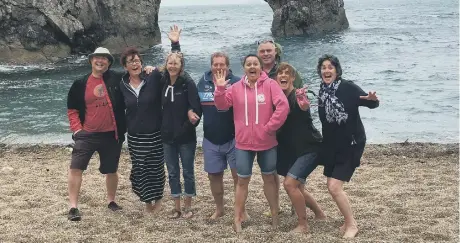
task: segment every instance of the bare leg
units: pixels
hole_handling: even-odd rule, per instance
[[[208,176],[210,184],[212,195],[213,195],[216,206],[216,208],[214,214],[209,218],[211,219],[215,219],[223,216],[224,214],[224,202],[223,198],[224,194],[223,177],[223,173],[219,173],[213,174],[209,173]]]
[[[339,209],[344,217],[345,221],[344,225],[342,226],[344,233],[343,238],[354,238],[358,231],[357,224],[353,216],[350,204],[347,196],[343,189],[343,181],[338,180],[333,178],[327,178],[327,184],[329,192],[336,203]]]
[[[262,173],[262,177],[264,182],[264,193],[266,197],[270,207],[272,218],[272,225],[275,229],[278,226],[279,222],[278,214],[279,210],[279,200],[278,202],[279,194],[279,183],[277,187],[276,184],[276,176],[275,174],[271,174],[267,175]]]
[[[238,178],[239,178],[237,174],[236,168],[232,169],[231,168],[231,172],[234,184],[234,190],[236,194],[236,190],[238,182]],[[245,208],[245,204],[243,210],[244,210],[243,217],[243,221],[246,221],[250,219],[250,217],[247,212]]]
[[[305,190],[305,185],[300,183],[299,184],[299,188],[304,197],[306,206],[311,209],[314,213],[315,215],[315,219],[319,220],[323,220],[326,219],[326,215],[325,214],[317,202],[309,192]]]
[[[275,173],[274,176],[275,174],[275,182],[278,193],[277,194],[277,201],[279,202],[279,197],[280,183],[281,183],[279,174]],[[268,211],[263,214],[266,215],[264,216],[271,217],[271,211]],[[282,213],[281,210],[281,208],[279,208],[278,213]],[[277,204],[279,205],[279,203]]]
[[[185,195],[184,202],[184,207],[186,210],[185,215],[184,213],[184,218],[189,218],[193,217],[193,212],[191,211],[192,197],[186,196]]]
[[[154,206],[153,204],[153,209],[152,213],[156,214],[157,213],[161,211],[162,207],[162,199],[158,199],[160,200],[156,200]]]
[[[305,200],[300,188],[301,183],[297,180],[289,176],[287,176],[284,181],[284,187],[289,196],[291,200],[291,202],[295,210],[298,217],[298,223],[297,227],[293,230],[293,232],[304,233],[308,232],[308,228],[306,214],[306,209]]]
[[[145,207],[145,209],[147,213],[152,213],[154,209],[155,206],[154,206],[152,202],[148,202],[146,203],[145,204],[146,209]]]
[[[242,231],[241,224],[244,221],[245,203],[247,199],[248,193],[248,187],[250,180],[251,177],[243,178],[239,177],[236,189],[235,198],[235,204],[234,208],[235,212],[234,217],[234,231],[238,233]]]
[[[106,180],[107,196],[107,200],[109,203],[113,201],[115,201],[115,196],[117,188],[118,182],[118,173],[111,173],[106,175]]]
[[[78,169],[69,169],[68,176],[68,187],[69,195],[70,207],[73,208],[77,208],[78,204],[78,198],[82,182],[82,177],[83,171]]]

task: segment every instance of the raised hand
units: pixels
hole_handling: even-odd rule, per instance
[[[305,85],[304,87],[296,90],[296,99],[299,106],[301,110],[305,111],[309,109],[310,107],[310,102],[307,97],[306,95],[308,88],[309,87]]]
[[[181,29],[176,25],[174,25],[170,27],[170,32],[168,33],[168,37],[172,43],[173,41],[174,43],[179,41],[180,36],[181,32]]]
[[[146,66],[144,69],[145,73],[148,74],[152,73],[156,68],[153,66]]]
[[[222,70],[223,71],[217,71],[217,72],[214,76],[215,84],[218,86],[222,87],[226,87],[229,81],[225,79],[227,74],[226,75],[226,71]]]
[[[196,123],[200,118],[193,110],[189,110],[187,115],[188,115],[189,120],[194,126]]]
[[[370,100],[374,101],[378,101],[378,97],[376,96],[376,92],[368,92],[368,95],[366,96],[360,96],[360,99]]]

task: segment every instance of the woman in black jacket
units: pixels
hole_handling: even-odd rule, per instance
[[[360,118],[358,106],[365,106],[372,109],[378,107],[379,101],[375,92],[366,93],[358,86],[352,82],[342,79],[342,71],[340,63],[336,56],[329,55],[325,55],[318,59],[317,71],[322,80],[320,87],[318,101],[319,106],[318,111],[322,126],[323,139],[321,159],[324,164],[324,174],[327,178],[327,184],[329,192],[333,198],[344,217],[345,223],[340,228],[344,238],[353,238],[358,232],[357,224],[353,216],[350,204],[347,196],[343,189],[343,183],[350,180],[355,170],[360,164],[360,160],[364,150],[366,139],[364,127]]]
[[[139,197],[142,202],[146,203],[146,211],[155,213],[161,210],[161,200],[163,197],[165,181],[164,158],[163,143],[160,132],[162,119],[162,111],[161,98],[163,86],[161,73],[156,69],[149,75],[142,71],[142,58],[139,52],[136,48],[127,48],[122,54],[120,60],[122,65],[127,72],[123,77],[120,86],[124,99],[124,103],[126,107],[126,119],[128,135],[128,147],[132,163],[132,167],[130,177],[133,192]],[[180,30],[177,26],[173,26],[168,36],[171,41],[171,46],[172,50],[180,50],[179,40],[180,34]]]
[[[168,171],[169,183],[171,191],[171,195],[175,202],[175,209],[171,218],[179,218],[182,214],[180,205],[181,201],[182,190],[180,180],[180,176],[179,155],[182,165],[184,184],[184,217],[189,218],[193,216],[191,209],[192,197],[196,196],[195,180],[194,173],[194,164],[196,144],[196,127],[199,123],[202,113],[200,101],[196,85],[192,79],[184,70],[184,62],[183,55],[178,52],[172,52],[167,56],[165,66],[163,69],[163,81],[164,85],[162,93],[162,103],[163,109],[161,134],[163,141],[165,158]]]

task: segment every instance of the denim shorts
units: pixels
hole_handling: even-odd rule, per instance
[[[236,164],[236,168],[238,176],[242,178],[249,178],[252,174],[252,169],[255,156],[257,155],[257,161],[261,170],[261,173],[267,175],[276,173],[277,150],[276,146],[270,149],[262,151],[254,151],[235,149]]]
[[[297,180],[303,184],[305,184],[306,179],[313,171],[318,165],[318,157],[317,153],[311,152],[313,153],[308,153],[298,158],[291,167],[286,175],[292,178]]]
[[[236,168],[235,153],[235,141],[234,139],[224,144],[220,145],[216,145],[211,142],[205,138],[203,138],[202,149],[203,149],[204,165],[204,170],[208,173],[215,174],[224,172],[228,165],[232,169]]]

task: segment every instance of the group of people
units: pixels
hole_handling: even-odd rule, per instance
[[[359,115],[359,106],[378,107],[379,101],[375,92],[366,93],[353,82],[343,79],[340,62],[335,56],[325,55],[318,59],[317,72],[322,81],[317,95],[319,116],[322,124],[322,134],[314,127],[310,109],[310,102],[307,96],[308,87],[304,86],[299,74],[293,66],[281,61],[282,47],[271,40],[258,42],[257,55],[247,55],[242,62],[244,73],[243,77],[237,77],[232,72],[228,55],[222,52],[213,53],[210,59],[211,67],[196,84],[185,70],[184,58],[180,50],[179,40],[181,31],[177,26],[172,26],[168,36],[171,41],[171,52],[166,56],[164,66],[157,68],[145,66],[141,55],[136,48],[127,48],[121,55],[120,62],[126,72],[119,73],[109,69],[115,60],[107,49],[100,47],[88,56],[93,72],[75,81],[70,88],[67,103],[69,121],[75,143],[72,153],[68,179],[70,207],[68,219],[72,221],[82,220],[78,207],[78,197],[82,181],[82,174],[94,152],[98,152],[100,160],[99,170],[106,178],[108,208],[114,211],[123,209],[115,201],[118,178],[117,170],[122,146],[127,131],[127,144],[132,163],[130,178],[133,192],[145,203],[147,212],[155,213],[161,210],[166,176],[164,168],[166,163],[171,194],[175,204],[170,219],[193,217],[192,199],[196,194],[194,171],[195,152],[197,143],[196,128],[202,119],[204,133],[202,146],[204,159],[204,169],[207,173],[216,208],[210,218],[215,219],[224,215],[224,196],[223,174],[229,165],[233,179],[235,191],[234,218],[234,231],[240,232],[244,221],[250,219],[245,207],[254,159],[256,155],[264,183],[263,190],[269,204],[273,227],[278,226],[280,175],[285,177],[283,184],[298,218],[298,224],[294,232],[308,232],[306,206],[313,211],[316,219],[325,219],[325,214],[312,195],[304,189],[306,178],[319,164],[323,165],[329,192],[346,220],[340,229],[345,238],[352,238],[359,232],[348,199],[343,189],[344,182],[348,182],[359,165],[366,141],[365,131]],[[182,171],[184,190],[181,186],[180,167]],[[180,208],[183,196],[184,207]]]

